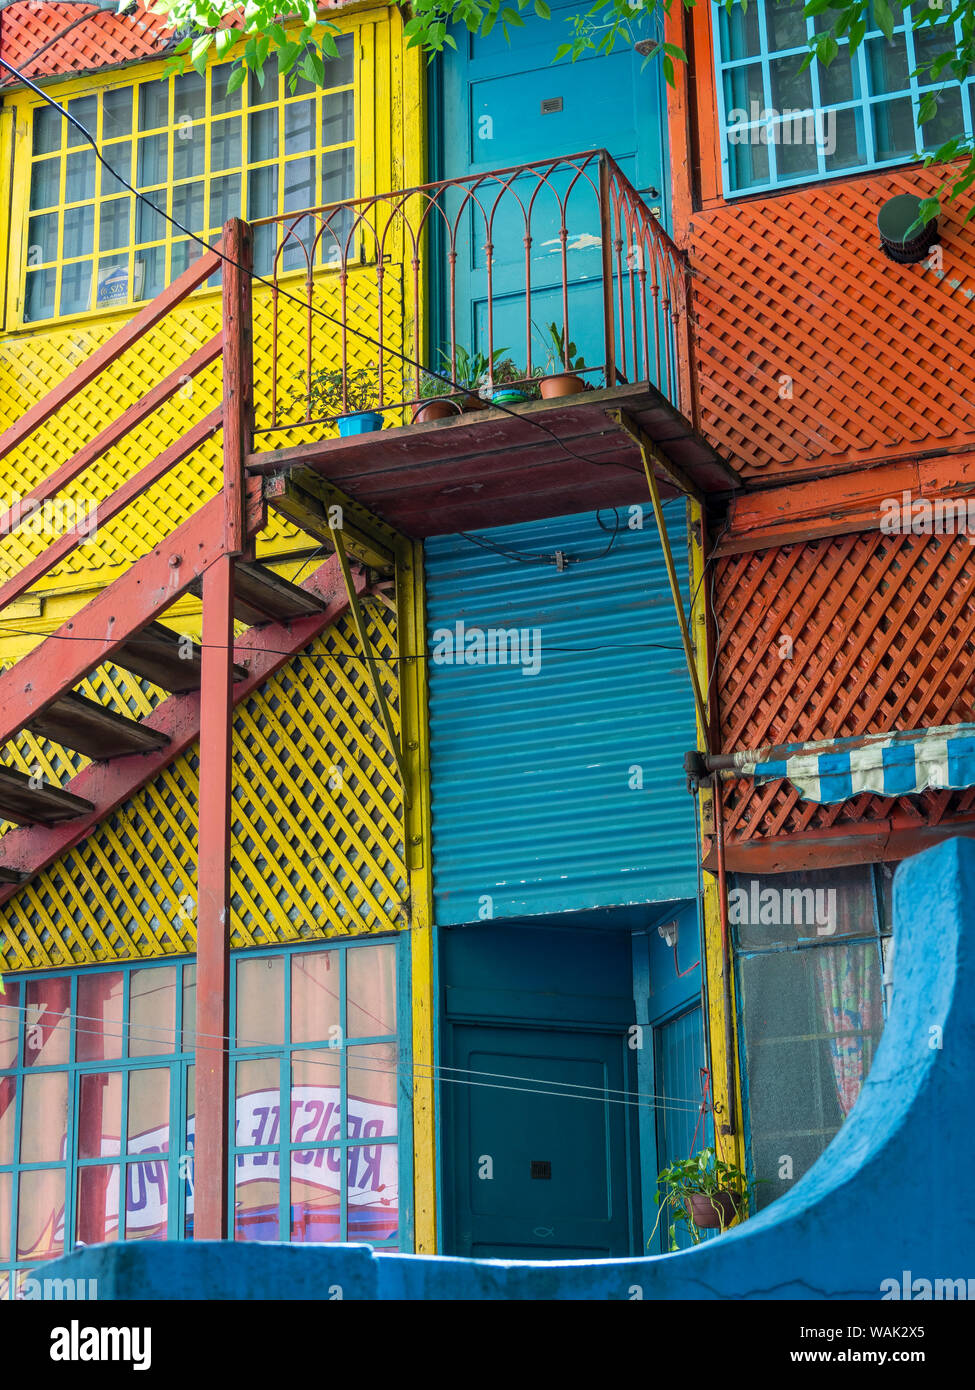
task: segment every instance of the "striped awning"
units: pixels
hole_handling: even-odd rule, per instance
[[[713,759],[713,765],[723,778],[752,777],[757,783],[786,778],[804,800],[825,803],[841,802],[862,793],[892,796],[918,793],[928,789],[961,789],[975,786],[975,724],[960,724],[927,729],[745,751]]]

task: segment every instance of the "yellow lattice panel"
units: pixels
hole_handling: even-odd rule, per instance
[[[409,921],[402,796],[351,621],[344,618],[303,651],[236,711],[234,745],[234,833],[232,945],[246,946],[400,928]],[[197,841],[198,750],[176,760],[77,847],[22,887],[2,910],[1,968],[8,971],[180,954],[194,951]],[[382,605],[368,603],[369,629],[395,724],[399,710],[393,620]],[[143,714],[160,695],[110,667],[107,674],[96,673],[86,692],[115,708]],[[45,769],[62,781],[84,761],[26,738],[19,745],[20,766],[46,757]]]

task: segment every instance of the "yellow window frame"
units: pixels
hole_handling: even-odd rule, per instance
[[[240,163],[226,173],[239,173],[245,211],[247,179],[253,168],[247,160],[250,117],[253,112],[277,108],[278,151],[275,158],[257,162],[253,167],[283,167],[294,160],[311,156],[316,162],[316,189],[321,191],[322,157],[329,152],[351,148],[354,152],[354,197],[369,197],[382,188],[395,188],[405,169],[396,147],[401,141],[404,151],[419,150],[412,140],[416,120],[400,131],[377,119],[377,107],[388,115],[404,108],[389,89],[401,78],[420,86],[415,62],[390,73],[389,52],[402,33],[391,34],[390,11],[371,9],[349,16],[334,15],[334,23],[353,40],[353,82],[333,89],[354,91],[353,141],[327,146],[322,142],[321,95],[312,94],[316,105],[315,147],[286,157],[283,137],[286,106],[308,100],[308,93],[290,97],[285,85],[273,103],[250,100],[251,78],[242,90]],[[57,260],[28,265],[31,175],[34,162],[32,147],[33,112],[45,104],[31,92],[19,92],[7,98],[13,117],[12,185],[9,220],[7,291],[3,325],[4,332],[44,332],[52,327],[129,313],[142,301],[131,296],[135,258],[135,199],[125,194],[130,200],[128,245],[119,249],[119,261],[126,257],[130,293],[124,303],[90,304],[79,312],[25,319],[27,269],[56,268],[55,311],[58,307],[64,266],[91,260],[94,293],[99,255],[98,230],[101,209],[111,203],[113,194],[102,194],[97,169],[94,201],[96,224],[91,253],[79,258],[64,257],[60,234]],[[166,191],[211,179],[211,140],[206,139],[204,172],[174,185],[172,174],[175,144],[181,122],[174,120],[173,78],[169,77],[169,124],[154,131],[135,130],[138,84],[162,78],[164,62],[141,63],[58,84],[49,92],[61,104],[109,90],[130,89],[133,93],[133,130],[130,137],[118,137],[118,146],[132,145],[131,172],[136,172],[138,138],[164,131],[169,133]],[[187,240],[168,223],[165,238],[139,245],[140,252],[161,245],[166,255],[163,283],[171,282],[172,249]],[[209,64],[204,118],[193,126],[210,130],[223,116],[213,114],[209,73],[221,64]],[[69,149],[64,131],[59,152],[59,188],[63,198]],[[294,270],[278,278],[304,278],[304,271]],[[279,178],[277,201],[280,209],[284,182]],[[419,151],[412,181],[419,181]],[[315,272],[328,274],[327,262]],[[419,94],[410,114],[418,113]],[[113,145],[104,147],[108,158]]]

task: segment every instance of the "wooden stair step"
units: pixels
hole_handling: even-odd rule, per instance
[[[201,654],[199,643],[193,642],[193,655],[184,658],[180,654],[182,647],[180,636],[160,623],[153,622],[125,642],[112,659],[119,666],[174,694],[182,694],[199,688],[201,676]],[[245,668],[234,665],[234,681],[245,679]]]
[[[16,885],[24,881],[27,876],[25,873],[2,866],[0,866],[0,884],[9,885]]]
[[[0,818],[22,825],[44,824],[52,825],[90,812],[94,809],[92,803],[52,785],[32,786],[30,776],[16,769],[0,766]]]
[[[317,596],[286,580],[259,563],[238,561],[234,568],[234,613],[237,620],[252,626],[260,626],[272,622],[284,623],[311,616],[324,610],[325,605]],[[198,597],[202,595],[202,582],[199,581],[190,588]]]
[[[106,708],[74,692],[68,692],[27,725],[31,731],[75,750],[95,760],[101,760],[159,749],[169,741],[166,735],[145,727],[137,721]]]

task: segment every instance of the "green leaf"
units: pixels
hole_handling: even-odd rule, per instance
[[[894,17],[887,0],[873,0],[872,8],[875,21],[889,43],[893,37]]]
[[[551,19],[551,11],[549,6],[545,0],[534,0],[534,8],[536,15],[545,20]]]
[[[282,45],[278,51],[278,60],[279,72],[283,75],[288,73],[294,65],[302,51],[301,45],[289,42]]]
[[[668,86],[675,87],[675,77],[673,60],[669,55],[665,54],[662,60],[662,67],[665,80]]]
[[[817,55],[821,63],[828,68],[839,52],[839,46],[831,31],[818,36],[817,49]]]
[[[216,57],[221,60],[230,50],[235,44],[238,36],[235,31],[227,29],[222,29],[217,32],[215,40]]]
[[[228,95],[233,93],[243,85],[246,78],[246,69],[242,66],[234,69],[229,78],[226,85],[226,91]]]
[[[202,75],[206,68],[207,54],[211,46],[212,36],[208,33],[198,37],[193,44],[190,56],[191,64],[198,73]]]

